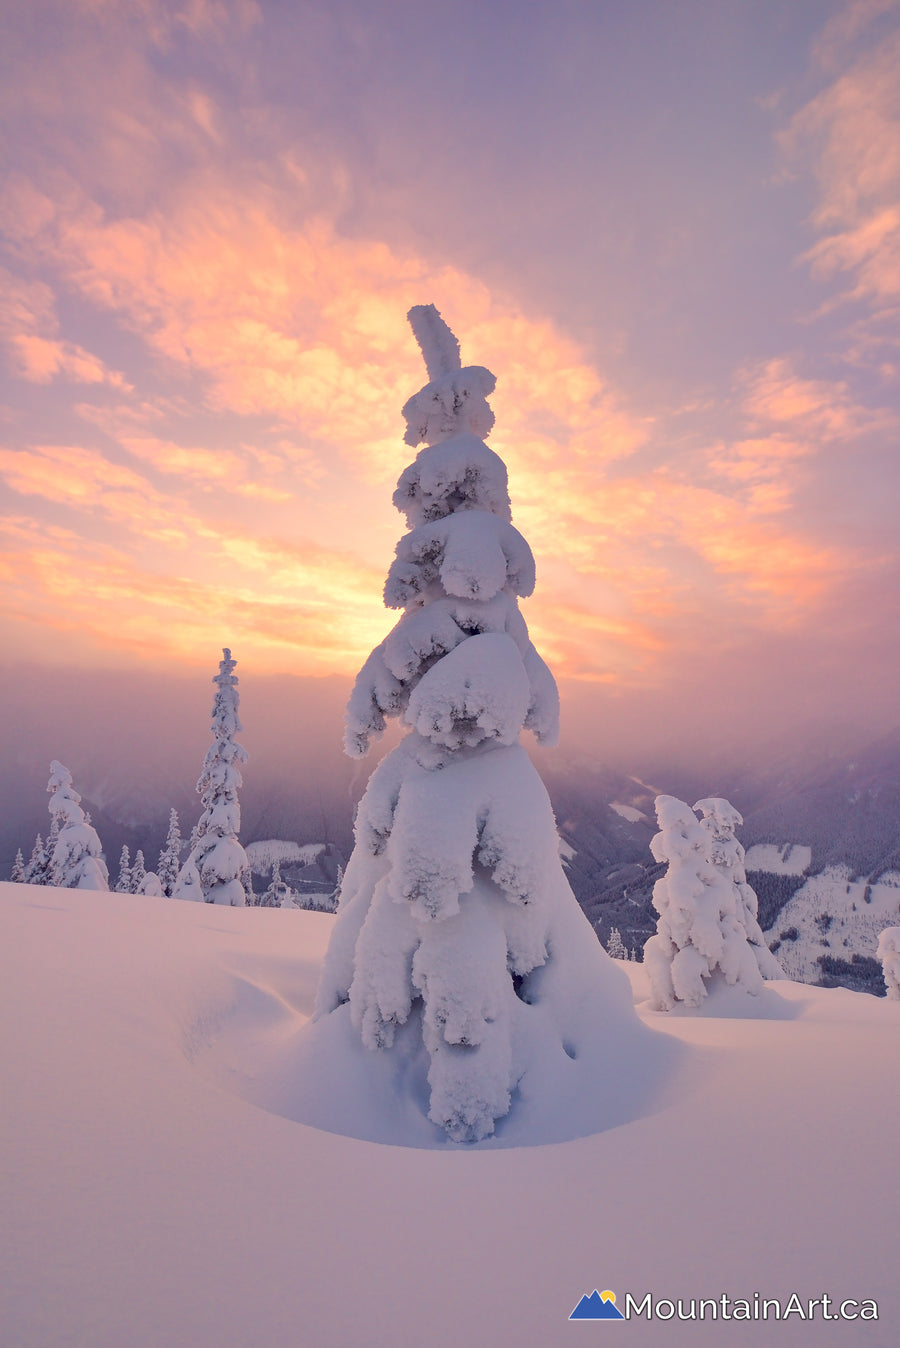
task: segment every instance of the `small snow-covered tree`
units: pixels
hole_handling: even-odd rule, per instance
[[[134,892],[142,895],[158,897],[163,897],[163,892],[158,875],[154,872],[145,872]]]
[[[663,794],[655,800],[660,830],[651,841],[651,851],[657,862],[668,862],[668,872],[654,886],[653,901],[659,915],[656,934],[645,943],[644,953],[655,1009],[670,1010],[677,1000],[691,1007],[698,1007],[707,993],[707,981],[718,970],[729,985],[740,985],[750,993],[759,993],[763,984],[756,956],[746,936],[741,896],[730,875],[717,869],[712,859],[712,835],[685,802]]]
[[[233,673],[236,662],[225,647],[218,675],[212,679],[217,688],[212,709],[213,743],[207,752],[197,787],[204,810],[196,829],[196,840],[175,884],[174,897],[242,907],[246,904],[245,878],[250,869],[246,854],[238,839],[240,827],[240,809],[237,792],[242,783],[240,765],[247,760],[247,753],[234,737],[242,728],[238,713],[239,697],[237,690],[238,679]]]
[[[115,893],[130,893],[132,889],[132,874],[130,862],[130,852],[127,845],[123,845],[120,856],[118,876],[115,887]]]
[[[184,846],[181,836],[177,811],[173,807],[170,811],[168,830],[164,846],[159,857],[157,871],[163,894],[171,897],[181,866],[181,856]]]
[[[887,990],[887,999],[900,1000],[900,927],[890,927],[882,930],[879,936],[877,948],[877,956],[881,960],[884,980]]]
[[[144,857],[142,850],[138,849],[135,855],[135,859],[130,874],[130,892],[136,894],[144,892],[142,886],[147,874]]]
[[[408,316],[425,359],[430,382],[404,406],[407,445],[426,444],[400,478],[393,501],[409,524],[386,580],[385,604],[402,612],[396,626],[364,663],[347,707],[345,748],[352,757],[363,756],[391,716],[401,718],[408,733],[373,773],[357,813],[354,850],[342,879],[340,907],[323,970],[313,1027],[328,1044],[349,1024],[393,1083],[405,1071],[427,1074],[428,1118],[455,1141],[476,1141],[490,1135],[516,1098],[527,1101],[546,1051],[562,1072],[581,1072],[572,1044],[601,1020],[612,1037],[619,1025],[636,1023],[627,981],[609,960],[580,911],[561,867],[557,830],[547,793],[519,738],[524,728],[551,744],[557,735],[558,697],[552,676],[531,642],[517,602],[535,587],[534,561],[528,543],[512,525],[505,464],[483,441],[495,420],[486,400],[495,379],[484,367],[462,367],[457,340],[432,305],[414,307]]]
[[[270,882],[265,891],[260,897],[259,906],[277,908],[293,906],[293,901],[291,887],[282,879],[280,865],[280,857],[274,857],[272,864]]]
[[[625,946],[618,928],[612,926],[609,936],[606,949],[611,958],[619,960],[623,960],[627,958],[627,954]]]
[[[51,764],[51,773],[47,789],[50,795],[49,810],[58,830],[58,834],[50,860],[49,883],[58,887],[103,890],[108,890],[108,874],[99,838],[93,827],[85,821],[85,815],[80,803],[82,797],[73,789],[71,773],[55,759]]]
[[[13,863],[10,879],[14,883],[25,883],[25,864],[23,855],[21,849],[18,849]]]
[[[42,885],[47,883],[49,860],[47,850],[42,836],[39,832],[36,837],[30,858],[25,868],[25,882],[34,885]]]
[[[736,890],[736,905],[739,916],[762,977],[767,981],[782,980],[787,977],[779,962],[767,945],[758,921],[758,901],[756,893],[747,882],[744,863],[745,851],[735,835],[735,828],[743,824],[743,816],[724,798],[704,798],[694,805],[694,811],[701,813],[701,822],[710,834],[711,845],[710,854],[714,866],[721,876],[732,883]]]

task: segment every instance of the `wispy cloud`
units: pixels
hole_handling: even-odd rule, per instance
[[[817,53],[831,81],[797,112],[781,136],[782,149],[795,163],[808,157],[812,163],[820,195],[812,216],[812,226],[821,236],[802,258],[818,278],[844,280],[838,298],[866,303],[873,311],[896,306],[900,295],[900,32],[896,26],[900,8],[895,0],[869,0],[847,6],[826,29]],[[874,21],[885,16],[892,17],[886,31]]]
[[[130,388],[121,372],[109,369],[101,359],[78,344],[58,337],[59,325],[53,292],[49,286],[38,281],[27,282],[0,266],[0,345],[4,348],[8,364],[13,373],[30,382],[47,383],[58,376],[80,383],[105,384],[123,390]]]

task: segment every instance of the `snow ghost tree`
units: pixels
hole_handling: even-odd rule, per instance
[[[130,893],[132,889],[132,873],[130,861],[130,852],[127,844],[122,847],[120,856],[118,876],[115,887],[115,892],[122,893]]]
[[[421,1109],[454,1142],[485,1139],[511,1110],[532,1108],[554,1063],[554,1093],[566,1069],[588,1081],[576,1047],[596,1033],[614,1044],[617,1028],[636,1024],[627,981],[606,956],[570,890],[561,866],[555,821],[545,787],[518,738],[525,727],[544,743],[556,742],[559,700],[553,677],[532,644],[517,602],[535,588],[535,564],[527,541],[512,525],[505,464],[483,441],[495,420],[486,400],[495,377],[482,367],[462,367],[457,340],[432,305],[412,308],[409,319],[426,361],[429,383],[405,405],[408,445],[426,445],[401,475],[393,501],[409,524],[385,582],[385,605],[402,612],[396,626],[364,663],[347,707],[345,749],[352,756],[363,756],[391,716],[400,718],[408,733],[373,773],[357,813],[354,850],[342,879],[340,907],[322,974],[313,1032],[334,1017],[348,1017],[354,1033],[382,1064],[386,1080],[400,1082],[422,1073]],[[595,1063],[587,1089],[596,1093],[602,1070]]]
[[[86,820],[80,802],[82,797],[73,789],[71,773],[55,759],[50,766],[51,773],[47,789],[50,796],[48,807],[58,832],[49,863],[48,884],[58,887],[108,891],[108,874],[98,834]]]
[[[877,955],[882,963],[884,981],[887,989],[887,998],[900,1001],[900,927],[890,927],[882,930],[879,936],[877,948]]]
[[[655,1009],[670,1010],[677,1001],[697,1008],[708,992],[707,982],[719,971],[728,985],[738,985],[754,995],[762,989],[765,957],[749,937],[758,934],[759,945],[764,945],[755,915],[755,896],[751,889],[746,897],[735,877],[735,871],[744,874],[732,831],[740,816],[724,800],[701,801],[707,817],[701,823],[686,802],[662,794],[655,801],[660,830],[650,842],[655,860],[668,863],[668,871],[654,886],[653,901],[659,915],[656,934],[645,943],[644,953]],[[774,959],[774,973],[766,976],[784,976]],[[753,909],[750,933],[747,926],[748,908]]]
[[[177,879],[181,864],[180,860],[184,845],[181,837],[177,812],[173,807],[170,811],[168,830],[164,846],[159,856],[157,871],[163,894],[171,897]]]
[[[49,861],[47,849],[41,834],[39,832],[36,837],[30,858],[25,868],[25,882],[34,885],[43,885],[47,883],[48,875]]]
[[[607,951],[611,958],[622,960],[627,959],[627,952],[618,927],[612,927],[610,931],[607,946]]]
[[[143,885],[147,874],[144,856],[142,850],[138,849],[135,855],[135,859],[130,871],[130,892],[133,894],[139,894],[143,892]]]
[[[242,783],[240,765],[247,760],[247,753],[234,737],[242,728],[238,714],[239,696],[237,690],[238,678],[232,673],[236,663],[225,647],[218,675],[211,680],[217,687],[212,710],[213,743],[207,752],[197,787],[204,810],[197,827],[194,845],[177,878],[173,892],[173,897],[243,907],[246,902],[244,876],[250,870],[246,854],[238,839],[240,824],[240,809],[237,792]]]
[[[24,859],[21,849],[18,849],[13,863],[10,880],[15,883],[24,883],[26,878],[26,871]]]
[[[786,975],[774,954],[769,950],[758,921],[758,901],[756,893],[747,882],[744,864],[745,851],[735,836],[735,828],[743,824],[743,816],[724,798],[705,798],[694,805],[694,811],[701,814],[701,822],[710,835],[710,857],[718,873],[726,880],[730,880],[736,891],[736,909],[763,979],[771,981],[785,979]]]

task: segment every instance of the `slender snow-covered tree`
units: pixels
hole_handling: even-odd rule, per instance
[[[13,883],[24,883],[26,878],[25,873],[25,864],[23,855],[21,849],[18,849],[13,863],[10,879]]]
[[[671,1010],[677,1000],[691,1007],[698,1007],[708,992],[707,981],[719,970],[729,985],[739,985],[753,994],[760,992],[764,982],[744,925],[742,897],[730,874],[718,870],[712,859],[712,835],[685,802],[663,794],[655,800],[660,831],[651,839],[650,849],[657,862],[668,862],[668,871],[654,886],[653,901],[659,915],[656,934],[645,943],[644,956],[656,1009]]]
[[[34,885],[42,885],[47,883],[49,861],[47,849],[41,834],[39,832],[36,837],[30,858],[25,869],[25,882]]]
[[[164,846],[159,856],[157,871],[163,894],[171,897],[181,866],[181,856],[184,846],[181,836],[177,811],[173,807],[170,811],[168,830]]]
[[[115,887],[115,893],[130,893],[132,889],[132,873],[130,861],[130,852],[127,845],[123,845],[120,856],[118,876]]]
[[[277,908],[288,906],[292,906],[291,890],[289,885],[282,879],[280,867],[281,863],[279,857],[275,857],[272,864],[270,882],[265,891],[260,897],[258,906]],[[285,902],[286,897],[291,901]]]
[[[142,850],[138,849],[135,855],[135,859],[130,872],[130,892],[136,894],[143,893],[142,886],[147,874],[144,857]]]
[[[71,773],[55,759],[50,766],[51,773],[47,788],[50,798],[48,807],[59,832],[50,858],[49,883],[58,887],[103,890],[108,890],[108,873],[98,835],[92,826],[86,822],[80,795],[73,789]]]
[[[883,928],[879,936],[877,948],[877,956],[881,960],[884,980],[887,990],[887,999],[900,1000],[900,927]]]
[[[700,813],[702,825],[709,831],[711,843],[710,855],[717,872],[734,885],[737,892],[736,908],[762,977],[767,981],[784,980],[786,976],[779,962],[767,945],[758,921],[758,897],[747,881],[744,861],[746,852],[735,836],[735,829],[743,824],[743,816],[724,798],[704,798],[694,805],[694,811]]]
[[[364,664],[348,704],[345,746],[350,756],[362,756],[394,716],[408,729],[403,741],[376,767],[357,812],[354,850],[342,879],[340,907],[322,974],[314,1026],[329,1044],[348,1022],[392,1082],[405,1070],[425,1072],[429,1119],[455,1141],[476,1141],[492,1134],[514,1101],[533,1097],[542,1064],[550,1060],[580,1083],[576,1045],[602,1021],[607,1035],[636,1022],[627,981],[605,954],[578,906],[561,866],[555,821],[544,785],[518,738],[525,728],[548,744],[557,736],[558,697],[553,677],[532,644],[517,602],[535,587],[534,560],[526,540],[512,525],[504,462],[483,441],[495,420],[486,400],[496,381],[484,367],[462,367],[457,340],[432,305],[412,308],[409,318],[425,359],[430,382],[404,406],[407,445],[426,445],[401,475],[393,501],[409,524],[386,580],[385,604],[402,612],[396,626]]]
[[[627,954],[625,946],[618,928],[612,926],[609,936],[606,949],[611,958],[619,960],[627,959]]]
[[[246,750],[233,738],[243,728],[238,715],[239,697],[237,690],[238,679],[233,673],[236,662],[225,647],[218,675],[212,679],[217,688],[212,709],[213,743],[207,752],[197,787],[204,810],[196,829],[196,840],[175,884],[173,897],[243,907],[246,903],[245,878],[249,871],[248,858],[238,839],[240,827],[240,809],[237,792],[242,783],[240,765],[247,760]]]

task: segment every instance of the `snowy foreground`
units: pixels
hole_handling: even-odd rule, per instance
[[[900,1191],[900,1002],[781,982],[752,999],[740,992],[714,992],[700,1012],[650,1012],[642,966],[626,965],[641,1018],[656,1033],[667,1068],[654,1093],[636,1091],[619,1064],[601,1084],[622,1121],[594,1135],[542,1146],[423,1144],[404,1148],[337,1135],[292,1120],[290,1083],[277,1079],[312,1007],[319,969],[334,919],[323,914],[176,903],[170,900],[2,884],[0,888],[3,1017],[2,1262],[3,1348],[219,1348],[260,1344],[268,1348],[456,1348],[461,1344],[547,1348],[619,1335],[635,1344],[896,1345],[900,1339],[900,1291],[897,1276],[897,1196]],[[787,1298],[878,1300],[878,1321],[808,1321],[638,1321],[617,1329],[567,1320],[580,1297],[596,1288],[658,1300]],[[375,1130],[389,1103],[375,1099],[359,1128]],[[743,1018],[750,1002],[765,1018]]]

